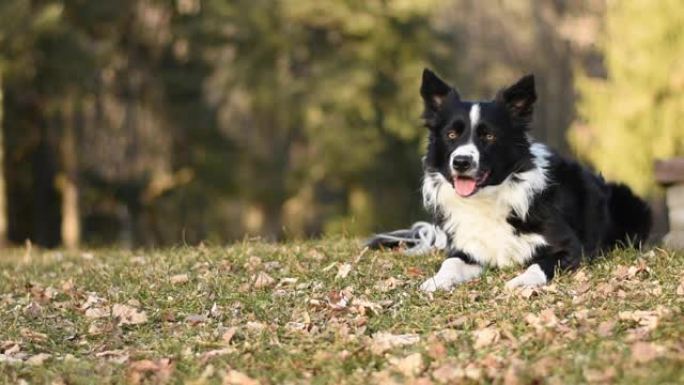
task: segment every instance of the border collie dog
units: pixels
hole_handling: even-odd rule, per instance
[[[427,68],[423,73],[420,92],[424,102],[423,118],[429,131],[429,142],[424,162],[423,199],[425,207],[433,214],[434,224],[419,223],[414,229],[376,235],[367,244],[372,248],[395,245],[403,241],[427,241],[418,247],[420,253],[435,247],[445,249],[448,256],[436,274],[419,287],[424,291],[447,290],[458,284],[479,277],[485,265],[499,267],[522,265],[526,270],[506,283],[507,288],[539,286],[548,283],[556,272],[576,268],[584,257],[590,259],[619,244],[638,244],[647,238],[651,225],[650,208],[624,185],[605,182],[603,178],[574,162],[563,158],[528,135],[536,97],[534,77],[528,74],[512,85],[499,91],[492,101],[467,101]]]

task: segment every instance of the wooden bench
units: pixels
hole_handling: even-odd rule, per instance
[[[669,231],[663,239],[665,246],[678,249],[684,249],[684,157],[678,157],[676,158],[656,161],[654,172],[656,181],[666,188],[666,202],[668,214]]]

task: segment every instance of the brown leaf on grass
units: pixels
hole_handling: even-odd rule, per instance
[[[99,358],[104,358],[110,361],[115,363],[122,364],[128,361],[129,357],[129,353],[126,350],[120,349],[116,350],[111,350],[99,352],[94,355]]]
[[[437,361],[444,359],[447,355],[447,350],[445,346],[442,342],[436,341],[432,341],[429,345],[427,349],[427,354],[432,360]]]
[[[338,266],[338,271],[335,277],[335,279],[343,279],[347,277],[351,271],[353,266],[349,263],[343,263],[342,265]]]
[[[356,309],[357,312],[363,314],[365,313],[365,309],[370,309],[373,313],[377,314],[382,308],[381,304],[376,303],[364,298],[354,298],[351,302],[351,306]]]
[[[549,356],[545,356],[535,362],[531,365],[531,369],[533,373],[540,377],[547,377],[557,368],[558,362],[557,360]]]
[[[587,275],[585,270],[579,270],[574,274],[573,279],[576,282],[580,283],[584,283],[588,281],[589,279],[588,275]]]
[[[128,305],[120,304],[114,304],[112,307],[112,316],[119,320],[119,324],[124,325],[134,325],[139,324],[146,323],[148,319],[146,313]]]
[[[372,373],[370,379],[370,383],[376,385],[399,385],[401,384],[393,374],[392,370],[386,369],[376,372]]]
[[[0,346],[0,353],[9,356],[13,355],[17,353],[21,350],[21,347],[18,342],[14,341],[4,341]]]
[[[588,383],[612,383],[617,374],[617,373],[614,367],[608,367],[604,370],[594,369],[585,369],[583,372],[584,376]]]
[[[647,331],[651,331],[656,329],[659,323],[660,317],[656,311],[646,311],[639,310],[635,311],[625,311],[619,312],[619,319],[622,320],[637,322],[636,323]]]
[[[266,273],[262,271],[252,277],[253,287],[257,289],[267,288],[276,284],[276,280]]]
[[[39,366],[43,365],[44,362],[51,357],[51,354],[44,353],[40,353],[30,357],[26,360],[27,365],[28,364],[34,366]]]
[[[223,385],[260,385],[259,381],[250,377],[243,373],[235,370],[229,370],[225,375],[223,379]]]
[[[25,308],[24,310],[24,314],[29,318],[33,319],[38,318],[42,316],[43,310],[42,306],[36,302],[31,301]]]
[[[405,385],[432,385],[434,384],[432,380],[430,378],[426,377],[422,377],[418,378],[411,379],[405,383],[407,384]]]
[[[676,290],[676,294],[680,296],[684,296],[684,278],[680,280],[680,283]]]
[[[444,329],[434,333],[435,336],[440,339],[446,342],[453,342],[459,339],[459,332],[453,329]]]
[[[250,256],[247,261],[244,265],[245,269],[251,272],[253,272],[262,267],[262,259],[256,256]]]
[[[109,316],[110,314],[110,309],[107,307],[93,307],[95,308],[90,308],[86,310],[85,315],[85,317],[93,319],[104,318]]]
[[[20,335],[25,338],[33,342],[41,342],[45,341],[49,338],[46,334],[34,331],[31,330],[26,328],[22,328],[20,331]]]
[[[648,268],[644,259],[639,259],[636,265],[629,266],[629,267],[622,265],[617,266],[613,273],[613,277],[619,280],[631,279],[638,278],[637,276],[644,272],[648,272]]]
[[[420,336],[416,334],[403,334],[397,335],[385,332],[380,332],[372,336],[372,339],[370,349],[373,354],[379,355],[395,347],[411,345],[419,342]]]
[[[258,332],[262,331],[266,329],[266,325],[260,322],[250,321],[248,321],[245,325],[247,329],[253,331]]]
[[[408,277],[412,278],[421,277],[425,274],[423,270],[417,267],[410,267],[406,268],[405,273]]]
[[[334,310],[345,310],[349,304],[351,299],[352,299],[353,293],[349,290],[346,289],[341,291],[331,291],[328,295],[328,306]]]
[[[523,382],[521,381],[519,372],[517,369],[516,365],[510,365],[506,370],[503,376],[503,385],[519,385]]]
[[[604,321],[599,324],[597,328],[597,332],[599,336],[604,337],[608,337],[612,335],[613,334],[613,330],[616,324],[616,321],[612,320],[608,320],[610,321]]]
[[[132,362],[128,368],[128,383],[135,385],[140,384],[148,378],[153,379],[155,384],[163,384],[169,381],[175,368],[175,363],[166,357],[155,361],[147,359]]]
[[[92,336],[94,336],[102,334],[103,330],[98,324],[94,323],[93,323],[89,325],[87,333]]]
[[[195,326],[204,323],[208,321],[208,319],[206,316],[199,314],[191,314],[187,316],[186,315],[185,321],[192,326]]]
[[[221,337],[222,341],[226,344],[228,344],[231,342],[237,331],[237,327],[230,327],[223,333]]]
[[[424,364],[422,356],[420,353],[414,353],[402,358],[394,357],[389,358],[389,362],[393,369],[406,377],[411,378],[416,376],[424,369]]]
[[[459,379],[460,380],[466,377],[464,369],[458,366],[453,363],[445,363],[435,369],[432,373],[432,377],[438,382],[444,384],[455,383],[459,383]]]
[[[495,342],[499,340],[500,336],[500,332],[496,328],[492,327],[488,327],[480,330],[475,330],[473,333],[475,342],[474,343],[474,348],[479,349],[490,345]]]
[[[663,354],[664,348],[649,342],[637,342],[631,346],[632,358],[635,362],[642,363],[646,363],[651,361]]]
[[[395,289],[400,287],[404,285],[403,281],[397,278],[393,277],[390,277],[386,279],[379,282],[375,285],[375,288],[381,292],[387,292]]]
[[[555,327],[558,323],[558,319],[554,313],[553,309],[549,308],[544,310],[537,315],[530,313],[525,316],[525,321],[530,325],[534,327],[537,331],[541,331],[545,328],[550,328]]]
[[[169,280],[170,282],[171,283],[175,285],[182,284],[189,282],[189,278],[188,274],[178,274],[171,276]]]
[[[232,347],[226,347],[224,348],[211,350],[203,353],[200,357],[200,363],[203,365],[212,358],[229,354],[236,352],[236,349]]]

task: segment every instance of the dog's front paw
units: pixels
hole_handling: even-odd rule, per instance
[[[504,286],[508,289],[512,289],[522,287],[536,287],[541,286],[547,283],[547,279],[546,275],[537,264],[533,264],[526,271],[512,279],[508,281]]]
[[[448,290],[452,288],[455,284],[454,279],[446,279],[443,277],[438,276],[440,275],[436,275],[423,282],[420,286],[420,290],[427,292],[434,292],[439,289]]]

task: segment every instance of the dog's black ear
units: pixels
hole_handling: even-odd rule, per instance
[[[506,106],[513,119],[519,123],[526,124],[531,121],[533,112],[533,105],[537,98],[535,88],[535,82],[533,74],[524,76],[512,85],[499,91],[496,97],[496,101]]]
[[[432,71],[429,69],[425,68],[422,75],[422,82],[420,92],[425,104],[426,111],[438,111],[441,107],[449,93],[455,91]]]

